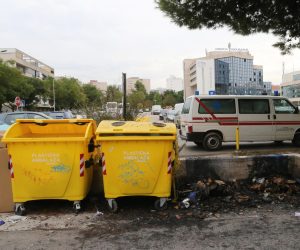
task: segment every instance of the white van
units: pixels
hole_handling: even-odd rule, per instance
[[[298,108],[292,105],[290,101],[284,97],[270,96],[220,96],[216,95],[214,96],[191,96],[186,99],[182,110],[181,119],[180,134],[181,138],[188,141],[192,141],[196,144],[203,147],[208,150],[217,150],[221,148],[222,142],[233,142],[236,138],[236,128],[239,127],[240,141],[270,141],[281,142],[284,140],[291,140],[295,145],[300,146],[300,116]]]

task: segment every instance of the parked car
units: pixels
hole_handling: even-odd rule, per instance
[[[176,112],[175,110],[168,110],[166,117],[166,122],[174,122],[174,120]]]
[[[175,104],[174,110],[175,108],[175,113],[174,122],[177,128],[180,128],[180,117],[183,105],[185,104],[183,103],[177,103],[179,104]]]
[[[166,117],[167,115],[168,109],[161,109],[161,111],[159,115],[159,120],[161,120],[165,122],[166,121]]]
[[[44,113],[46,114],[52,118],[53,119],[71,119],[75,118],[75,117],[70,110],[66,111],[49,111]]]
[[[50,117],[45,114],[40,112],[22,111],[16,111],[18,112],[13,112],[1,113],[0,116],[0,121],[1,127],[5,128],[4,124],[9,126],[14,123],[15,123],[16,119],[51,119],[51,117]]]
[[[161,105],[153,105],[152,107],[151,114],[154,115],[159,115],[161,112],[161,108],[162,110]]]

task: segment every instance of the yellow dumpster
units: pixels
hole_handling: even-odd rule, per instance
[[[101,145],[102,163],[102,169],[105,197],[111,210],[116,213],[118,206],[115,198],[125,196],[151,196],[158,197],[155,203],[155,209],[164,209],[167,205],[167,199],[171,194],[172,169],[175,157],[176,129],[174,124],[126,121],[102,121],[99,125],[96,131],[96,140]]]
[[[74,201],[74,211],[78,213],[81,208],[80,201],[85,198],[89,191],[92,179],[94,161],[97,155],[95,148],[95,135],[96,125],[94,121],[89,119],[51,120],[42,120],[20,119],[6,131],[3,137],[3,142],[7,143],[9,158],[8,166],[10,170],[12,183],[13,197],[15,204],[15,210],[16,214],[23,215],[25,212],[24,202],[33,200],[50,199],[62,199]]]

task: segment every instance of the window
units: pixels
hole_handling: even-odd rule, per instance
[[[205,105],[206,109],[202,106],[199,103],[198,113],[203,114],[208,114],[207,109],[211,112],[215,114],[235,114],[236,112],[235,103],[235,99],[201,99],[201,102]]]
[[[283,99],[273,99],[273,102],[276,115],[277,114],[291,114],[296,113],[296,108],[290,103],[287,100]]]
[[[192,100],[192,98],[188,98],[185,102],[183,108],[182,107],[182,112],[180,113],[185,114],[189,114],[191,102]]]
[[[28,113],[28,118],[31,119],[47,119],[45,117],[39,114],[32,113]]]
[[[239,113],[242,114],[270,114],[269,101],[268,99],[240,99],[238,100],[239,106]]]
[[[248,79],[251,81],[252,81],[252,78]]]
[[[23,113],[19,113],[17,114],[8,114],[7,117],[6,117],[4,122],[7,124],[11,124],[15,123],[16,119],[22,119],[27,118],[25,114]]]

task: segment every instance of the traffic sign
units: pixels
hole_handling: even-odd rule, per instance
[[[21,98],[18,96],[16,96],[15,99],[15,105],[18,107],[22,106],[21,105]]]

